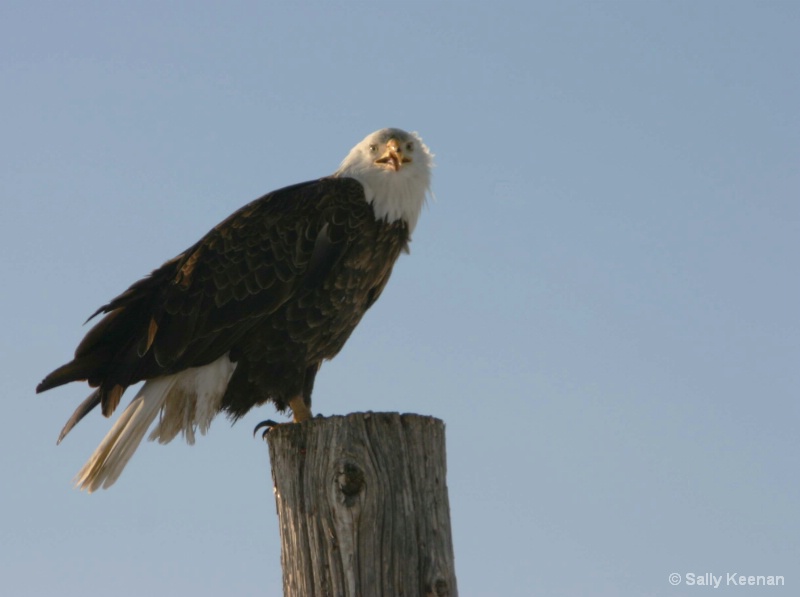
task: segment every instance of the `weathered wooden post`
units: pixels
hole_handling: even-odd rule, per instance
[[[411,596],[437,597],[457,595],[446,477],[444,425],[440,419],[412,414],[384,413],[358,413],[315,419],[296,425],[280,425],[267,434],[280,529],[284,593],[285,597],[338,596],[346,597]]]

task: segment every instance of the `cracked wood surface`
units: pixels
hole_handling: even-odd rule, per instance
[[[358,413],[315,419],[299,424],[278,425],[267,434],[280,530],[284,593],[285,597],[457,596],[447,488],[444,424],[440,419],[412,414],[382,413]]]

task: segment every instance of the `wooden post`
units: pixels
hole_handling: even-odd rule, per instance
[[[284,597],[340,596],[347,597],[399,596],[456,597],[457,593],[446,478],[444,423],[439,419],[412,414],[382,413],[357,413],[316,419],[299,424],[275,426],[267,435],[280,528]]]

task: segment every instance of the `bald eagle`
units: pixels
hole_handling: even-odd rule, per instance
[[[89,491],[112,486],[156,419],[149,439],[167,443],[181,433],[191,445],[197,432],[206,433],[213,418],[222,411],[234,421],[256,406],[272,402],[279,411],[291,409],[295,423],[310,419],[313,384],[322,362],[337,355],[369,307],[380,297],[399,255],[406,250],[429,190],[433,156],[417,134],[391,128],[371,133],[349,152],[334,175],[273,191],[236,211],[183,253],[170,260],[99,309],[88,319],[104,314],[78,345],[74,359],[47,375],[35,390],[39,393],[72,381],[85,381],[95,389],[66,422],[58,442],[98,404],[106,418],[115,411],[127,386],[146,381],[74,480],[77,487]]]

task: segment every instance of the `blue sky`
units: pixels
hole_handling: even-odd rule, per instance
[[[266,447],[251,438],[252,425],[275,414],[268,406],[232,427],[220,419],[195,446],[144,444],[112,490],[87,496],[71,488],[70,481],[110,425],[94,412],[57,448],[57,432],[88,390],[76,384],[35,397],[32,390],[44,374],[68,359],[86,329],[80,325],[94,309],[191,244],[234,209],[269,190],[332,173],[353,144],[375,129],[393,126],[419,131],[436,156],[434,195],[387,289],[337,359],[325,365],[316,381],[315,410],[327,414],[364,410],[414,412],[441,417],[447,425],[448,478],[458,580],[461,595],[690,595],[700,588],[668,583],[670,573],[785,575],[788,593],[800,580],[800,482],[797,475],[800,378],[800,121],[800,5],[793,2],[328,3],[281,5],[251,2],[8,2],[0,8],[2,138],[0,160],[3,336],[0,523],[0,576],[9,595],[280,595],[279,540]]]

